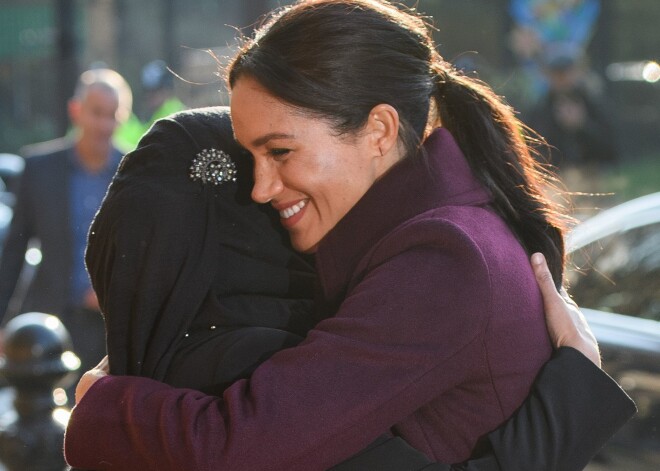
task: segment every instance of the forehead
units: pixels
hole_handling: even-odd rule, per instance
[[[230,106],[232,116],[239,122],[245,121],[250,122],[257,118],[266,118],[277,117],[268,121],[276,122],[281,119],[296,118],[302,118],[303,112],[295,107],[274,96],[257,81],[249,77],[245,77],[238,80],[232,89]]]
[[[249,77],[245,77],[237,80],[232,90],[230,107],[235,137],[244,146],[249,146],[254,142],[267,135],[285,135],[301,139],[307,137],[316,136],[320,133],[332,133],[331,124],[324,119],[314,115],[313,112],[307,111],[294,106],[274,96],[257,81]]]
[[[119,100],[116,92],[112,89],[101,86],[96,86],[92,85],[87,89],[85,94],[80,100],[83,106],[88,105],[100,106],[117,107],[119,103]]]
[[[279,115],[285,115],[292,112],[293,108],[271,94],[257,81],[248,77],[237,80],[231,92],[231,103],[230,101],[231,114],[236,120],[240,122],[244,120],[251,121],[259,115],[276,113]]]

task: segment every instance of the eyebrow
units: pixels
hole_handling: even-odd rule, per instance
[[[290,139],[296,137],[292,134],[280,133],[270,133],[263,136],[259,137],[252,141],[252,147],[260,147],[262,146],[271,140],[276,139]]]

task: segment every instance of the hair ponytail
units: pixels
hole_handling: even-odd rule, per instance
[[[550,270],[557,285],[561,285],[563,278],[564,256],[563,230],[565,226],[565,219],[544,194],[542,184],[549,184],[550,176],[535,159],[528,144],[530,130],[516,118],[512,109],[498,97],[490,87],[478,80],[462,74],[438,57],[432,67],[436,74],[435,97],[437,112],[442,125],[453,135],[464,154],[473,172],[492,194],[495,208],[512,229],[528,253],[541,252],[546,256]]]

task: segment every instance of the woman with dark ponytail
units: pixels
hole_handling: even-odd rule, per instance
[[[228,82],[232,92],[232,117],[236,139],[253,155],[255,182],[251,197],[259,203],[270,203],[278,212],[296,250],[315,254],[324,304],[337,313],[329,324],[321,324],[336,341],[320,340],[317,348],[342,351],[340,346],[347,337],[346,355],[365,359],[347,370],[353,379],[378,370],[369,401],[338,405],[335,412],[352,416],[353,407],[369,407],[379,418],[388,415],[388,426],[431,457],[453,462],[464,460],[479,447],[479,438],[518,408],[542,365],[550,358],[551,350],[544,323],[541,302],[527,258],[534,252],[544,252],[555,279],[561,283],[564,253],[559,213],[542,194],[543,174],[530,154],[521,123],[488,86],[459,73],[438,55],[424,20],[384,2],[372,0],[320,0],[299,3],[277,15],[240,52],[229,68]],[[389,389],[406,388],[404,415],[394,414]],[[346,391],[363,390],[360,380],[351,385],[341,384]]]
[[[528,253],[539,252],[546,254],[553,278],[560,284],[563,277],[564,255],[563,231],[565,218],[550,200],[544,196],[542,188],[551,186],[552,179],[532,155],[526,134],[529,130],[516,118],[512,109],[486,85],[473,78],[461,74],[437,54],[432,68],[437,75],[435,99],[438,104],[440,124],[453,135],[464,154],[472,170],[493,197],[492,205],[512,229]]]
[[[222,399],[141,378],[108,375],[103,367],[82,377],[65,442],[66,459],[75,466],[100,469],[324,470],[360,453],[386,431],[433,460],[453,463],[479,456],[499,439],[491,433],[523,406],[514,423],[528,418],[525,400],[555,347],[546,328],[542,298],[529,259],[533,252],[544,252],[557,285],[561,285],[564,255],[560,214],[542,194],[545,176],[530,154],[524,128],[509,109],[487,86],[458,72],[439,57],[423,19],[378,0],[303,0],[278,12],[243,47],[228,69],[234,137],[251,156],[254,178],[251,199],[273,207],[295,250],[314,255],[318,281],[316,296],[318,322],[299,345],[276,353],[245,378],[224,389]],[[608,391],[587,421],[569,421],[571,429],[532,425],[503,433],[519,440],[522,465],[510,456],[491,461],[492,469],[577,470],[586,465],[585,455],[558,446],[558,430],[601,442],[632,412],[629,400],[600,373],[598,384]],[[572,349],[558,349],[565,369],[573,373],[571,388],[585,391],[592,382],[581,354]],[[583,352],[594,351],[576,328],[571,346]],[[146,337],[149,342],[166,327],[160,321]],[[539,452],[539,435],[549,447],[550,454]],[[181,435],[181,447],[172,447],[172,437]],[[541,424],[555,423],[552,410]],[[592,454],[597,449],[592,442],[583,444]],[[175,270],[173,277],[178,283],[182,272]]]

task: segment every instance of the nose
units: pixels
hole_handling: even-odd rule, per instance
[[[95,132],[101,135],[105,136],[112,135],[116,128],[118,123],[115,118],[114,114],[106,113],[108,114],[99,115],[95,121],[94,128]]]
[[[255,158],[254,167],[254,186],[251,195],[253,200],[258,203],[268,203],[280,193],[284,187],[283,183],[277,170],[271,160]]]

